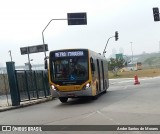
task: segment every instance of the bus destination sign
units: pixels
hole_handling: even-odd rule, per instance
[[[65,51],[61,52],[55,52],[55,57],[69,57],[74,56],[72,57],[76,56],[74,57],[80,56],[84,56],[84,52],[82,51]]]

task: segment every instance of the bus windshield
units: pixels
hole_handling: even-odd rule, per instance
[[[69,57],[51,58],[50,61],[50,66],[51,80],[56,84],[64,85],[69,84],[80,84],[84,82],[88,79],[88,59],[84,56],[77,56],[73,57]]]

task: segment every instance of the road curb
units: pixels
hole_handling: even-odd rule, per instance
[[[39,99],[37,100],[33,100],[24,102],[20,102],[22,103],[18,106],[10,106],[4,107],[0,107],[0,112],[2,112],[14,109],[21,108],[22,108],[33,105],[38,104],[49,101],[53,100],[52,97],[48,97],[46,98]]]

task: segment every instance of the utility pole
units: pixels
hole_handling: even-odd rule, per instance
[[[28,60],[28,65],[30,72],[31,70],[31,66],[29,53],[29,47],[27,47]]]
[[[160,40],[159,42],[159,54],[160,52]]]
[[[132,43],[134,42],[129,42],[131,43],[131,47],[132,57],[132,65],[133,63],[133,54]]]

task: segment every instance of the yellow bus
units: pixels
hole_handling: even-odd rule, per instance
[[[49,81],[51,88],[51,93],[52,97],[57,98],[63,103],[67,102],[68,98],[77,98],[82,97],[91,96],[96,99],[98,95],[103,92],[106,93],[107,90],[109,86],[108,73],[108,64],[106,58],[98,53],[92,51],[88,49],[65,49],[63,50],[59,50],[51,51],[49,55],[49,65],[48,69],[49,73]]]

